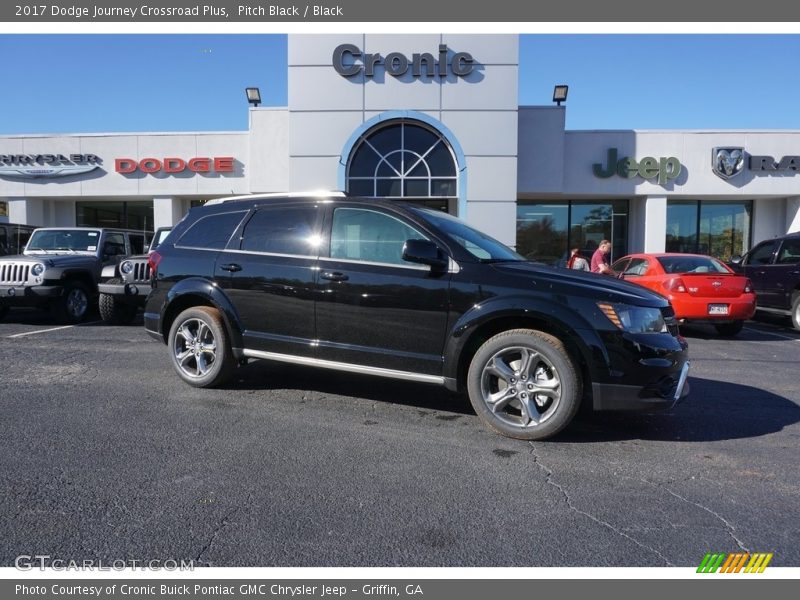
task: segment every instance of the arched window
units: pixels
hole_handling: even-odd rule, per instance
[[[384,123],[366,132],[355,144],[348,161],[347,178],[347,192],[354,196],[395,198],[416,201],[428,199],[455,199],[457,195],[457,170],[455,157],[448,143],[437,131],[417,121],[398,120]]]

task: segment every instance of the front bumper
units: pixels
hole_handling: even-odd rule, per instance
[[[687,360],[678,372],[664,376],[650,384],[645,386],[637,386],[617,384],[592,383],[593,401],[593,408],[597,411],[633,411],[646,412],[670,409],[688,396],[690,389],[688,377],[691,362]]]
[[[99,293],[105,294],[113,296],[136,303],[144,303],[151,290],[151,285],[148,283],[137,283],[122,283],[114,284],[102,283],[98,285],[98,289]]]
[[[0,306],[35,306],[61,295],[63,288],[62,286],[12,286],[4,285],[0,287]]]

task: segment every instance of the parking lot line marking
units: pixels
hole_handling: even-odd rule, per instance
[[[7,337],[9,339],[22,337],[36,334],[50,332],[74,327],[74,325],[67,325],[69,326],[64,326],[42,330],[28,332],[16,334]]]
[[[772,336],[792,341],[800,341],[800,338],[797,338],[783,335],[760,329],[756,329],[749,327],[745,327],[746,330],[754,332]]]

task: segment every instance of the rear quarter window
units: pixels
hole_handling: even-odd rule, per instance
[[[226,245],[248,211],[233,212],[212,214],[203,216],[188,227],[175,244],[176,247],[186,247],[206,249],[223,249]]]

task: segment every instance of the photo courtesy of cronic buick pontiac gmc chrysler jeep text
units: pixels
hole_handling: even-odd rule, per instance
[[[494,430],[509,437],[532,440],[550,437],[569,424],[584,397],[597,410],[649,410],[669,408],[687,394],[688,352],[667,299],[642,287],[609,277],[536,265],[457,218],[421,206],[332,195],[320,196],[252,196],[214,200],[191,210],[150,257],[154,286],[145,306],[144,324],[150,334],[166,344],[174,369],[188,384],[202,388],[222,384],[246,359],[265,359],[442,385],[453,391],[465,390],[477,414]]]

